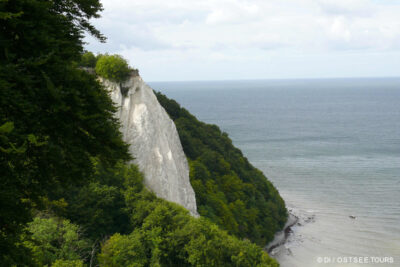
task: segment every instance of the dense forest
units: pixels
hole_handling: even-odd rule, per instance
[[[116,110],[106,90],[97,80],[95,75],[83,70],[78,63],[89,59],[83,50],[84,34],[91,34],[102,42],[106,38],[90,24],[90,19],[98,17],[102,7],[98,0],[67,0],[63,1],[15,0],[0,2],[0,165],[1,171],[0,204],[0,266],[235,266],[279,266],[259,247],[243,236],[261,244],[270,239],[273,232],[282,226],[285,216],[284,204],[275,190],[258,171],[251,167],[241,154],[217,128],[196,122],[199,132],[208,135],[195,140],[195,129],[184,131],[178,117],[174,117],[186,152],[191,162],[192,181],[198,196],[199,210],[204,216],[195,219],[182,207],[158,198],[143,186],[143,178],[137,167],[129,163],[131,158],[119,131],[119,122],[112,116]],[[125,75],[119,68],[101,75],[119,79]],[[203,143],[196,149],[193,145],[198,139]],[[103,59],[102,64],[113,67]],[[96,70],[101,73],[105,70],[100,67]],[[115,60],[120,61],[120,57],[109,57]],[[204,127],[212,127],[206,133]]]
[[[260,245],[264,245],[273,239],[274,234],[282,228],[287,218],[287,213],[284,202],[275,188],[259,170],[253,167],[243,155],[240,150],[234,147],[230,138],[215,125],[207,124],[199,121],[185,109],[180,106],[176,101],[169,99],[161,93],[157,93],[158,100],[176,124],[184,151],[190,162],[190,177],[192,186],[195,191],[198,211],[201,215],[208,218],[230,233],[240,238],[247,238]]]

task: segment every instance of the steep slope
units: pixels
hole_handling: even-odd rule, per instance
[[[182,148],[176,128],[174,123],[159,103],[151,88],[146,84],[136,72],[132,72],[130,77],[123,83],[117,83],[102,79],[101,81],[111,93],[111,97],[113,101],[119,108],[116,116],[120,119],[122,132],[124,141],[130,145],[130,152],[134,158],[134,162],[144,174],[144,184],[159,197],[179,204],[189,210],[191,214],[197,216],[197,212],[195,195],[189,179],[189,169],[187,160]]]
[[[231,233],[241,238],[248,238],[254,242],[263,245],[272,240],[275,233],[283,227],[287,217],[287,213],[284,202],[275,188],[260,171],[251,165],[239,149],[233,146],[231,139],[215,125],[210,125],[199,121],[185,109],[181,107],[176,101],[169,99],[161,93],[157,93],[158,100],[174,121],[178,130],[182,145],[190,164],[190,179],[196,194],[197,205],[199,214],[206,217]]]

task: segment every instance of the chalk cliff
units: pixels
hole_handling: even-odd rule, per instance
[[[111,93],[111,97],[114,102],[119,108],[116,115],[120,120],[122,125],[121,130],[124,139],[130,146],[130,152],[134,158],[133,162],[138,165],[140,170],[144,173],[144,182],[146,186],[158,196],[169,201],[177,203],[189,210],[192,215],[198,216],[196,205],[195,193],[190,183],[188,162],[182,148],[177,130],[174,123],[170,118],[164,109],[159,103],[151,88],[148,86],[136,72],[132,72],[130,77],[124,83],[115,83],[101,78],[101,81]]]

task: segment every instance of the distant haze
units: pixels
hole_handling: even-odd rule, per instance
[[[222,0],[171,0],[167,1],[155,0],[104,0],[102,18],[93,21],[100,31],[108,37],[107,44],[102,44],[90,37],[86,38],[88,50],[95,52],[119,53],[129,60],[130,64],[138,68],[143,78],[148,81],[202,80],[314,78],[333,77],[377,77],[400,76],[400,1],[392,0]]]

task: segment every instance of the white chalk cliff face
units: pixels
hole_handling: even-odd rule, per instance
[[[196,205],[195,193],[190,183],[188,162],[182,148],[177,130],[174,123],[170,118],[164,109],[159,103],[153,91],[142,79],[139,75],[132,74],[130,78],[122,84],[124,93],[121,92],[120,84],[112,82],[102,79],[103,84],[110,90],[112,99],[117,105],[119,109],[116,115],[120,120],[122,125],[121,130],[124,139],[130,146],[130,153],[134,158],[133,162],[138,165],[140,170],[144,173],[144,184],[159,197],[169,201],[177,203],[189,210],[192,215],[198,216]]]

